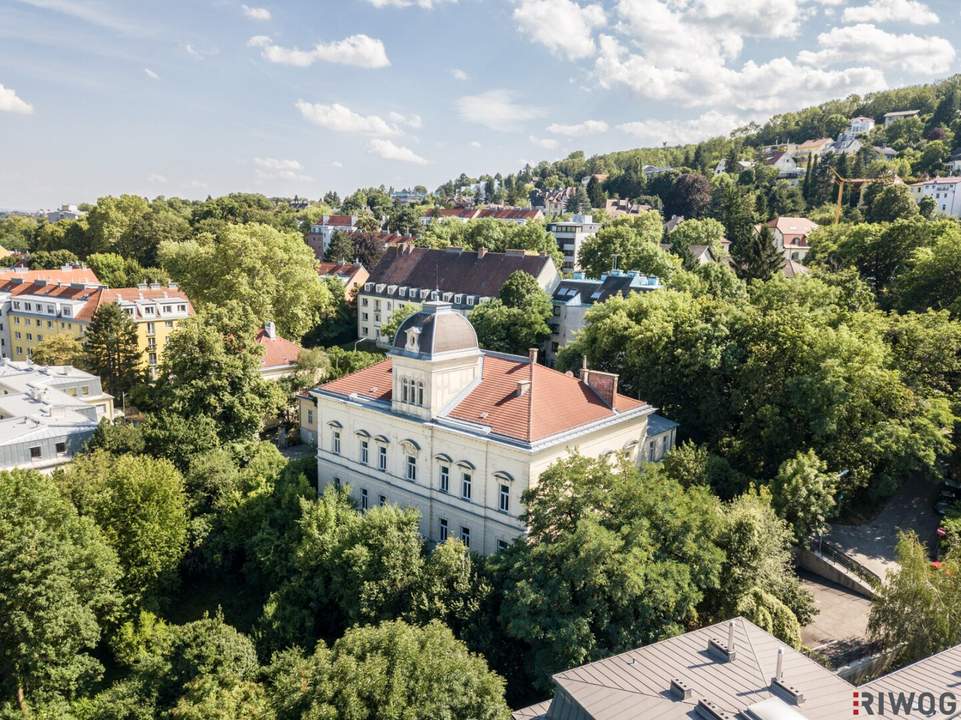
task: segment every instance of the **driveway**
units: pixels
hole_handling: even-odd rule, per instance
[[[937,541],[936,532],[940,521],[933,509],[933,501],[938,488],[930,482],[915,479],[905,483],[904,487],[888,502],[877,516],[869,521],[859,525],[833,524],[828,536],[852,557],[884,579],[889,569],[896,567],[895,554],[898,530],[913,530],[929,549],[934,548]]]
[[[869,654],[870,650],[867,641],[867,627],[871,601],[840,586],[801,570],[799,575],[804,588],[811,592],[819,612],[813,621],[802,629],[802,643],[819,653],[832,668],[837,668]]]

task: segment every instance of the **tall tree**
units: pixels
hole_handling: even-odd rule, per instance
[[[598,175],[592,175],[587,186],[587,192],[591,208],[602,209],[606,206],[607,198],[607,194],[604,189],[602,182],[598,180]]]
[[[491,350],[521,355],[527,354],[529,348],[539,348],[550,336],[549,322],[553,309],[550,297],[538,284],[534,277],[524,271],[516,271],[509,276],[497,298],[481,305],[471,312],[469,318],[477,333],[481,347]]]
[[[686,218],[701,218],[710,204],[711,198],[711,183],[705,176],[699,173],[685,173],[680,175],[675,179],[665,206],[666,214],[682,216]]]
[[[137,330],[133,321],[117,303],[108,303],[100,306],[94,314],[83,338],[84,366],[100,377],[107,391],[117,397],[128,391],[140,380],[142,365],[142,351],[138,348]]]
[[[47,336],[31,350],[31,360],[35,363],[41,365],[81,365],[83,361],[83,348],[81,342],[75,337],[67,333],[58,333]]]
[[[768,280],[784,266],[784,255],[775,247],[773,233],[770,227],[763,224],[759,229],[749,228],[739,228],[732,240],[731,255],[739,276],[745,279],[755,279]]]
[[[29,717],[31,704],[44,695],[72,695],[99,676],[103,668],[91,653],[101,641],[104,627],[113,622],[120,600],[115,586],[120,574],[116,556],[91,518],[82,518],[48,479],[36,472],[18,470],[0,472],[0,697],[18,703],[22,716]]]

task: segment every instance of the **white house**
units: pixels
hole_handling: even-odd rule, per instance
[[[887,127],[895,122],[917,116],[920,114],[920,110],[906,110],[904,111],[896,111],[887,113],[883,116],[884,122],[884,126]]]
[[[582,242],[597,233],[602,225],[593,221],[593,217],[589,215],[574,214],[570,221],[561,221],[547,224],[547,229],[554,237],[564,256],[563,272],[572,272],[579,269],[577,260]]]
[[[59,209],[46,212],[47,222],[54,223],[64,220],[76,220],[82,218],[84,213],[78,209],[78,205],[62,205]]]
[[[352,233],[358,229],[357,225],[358,217],[354,215],[324,215],[319,223],[312,223],[305,239],[307,243],[314,251],[318,259],[323,259],[335,232]]]
[[[937,211],[941,214],[961,219],[961,192],[958,191],[961,184],[961,177],[948,177],[940,178],[936,177],[908,186],[916,202],[920,202],[924,197],[930,197],[935,201]]]
[[[328,485],[345,486],[361,510],[389,503],[419,509],[422,535],[437,543],[456,536],[476,552],[490,555],[525,534],[523,495],[550,465],[574,452],[594,458],[621,454],[637,464],[647,459],[646,449],[654,442],[652,457],[659,457],[673,446],[676,429],[672,423],[657,424],[659,435],[649,436],[649,419],[655,412],[649,404],[617,393],[617,376],[584,368],[577,377],[538,365],[536,349],[525,357],[482,351],[470,322],[445,302],[429,302],[400,326],[385,361],[311,390],[315,408],[309,408],[316,435],[319,490]]]
[[[799,217],[779,216],[765,223],[771,229],[775,247],[784,254],[785,260],[803,261],[810,250],[808,239],[809,234],[820,226],[807,218]]]
[[[873,118],[862,116],[852,118],[849,122],[848,133],[854,136],[859,136],[867,134],[875,127],[875,122]]]

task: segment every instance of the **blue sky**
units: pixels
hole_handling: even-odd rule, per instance
[[[560,158],[576,148],[592,153],[667,142],[685,142],[728,131],[739,124],[834,97],[941,78],[958,71],[961,15],[957,0],[250,0],[248,4],[211,0],[0,0],[0,208],[38,209],[125,192],[203,197],[237,190],[318,197],[330,188],[345,192],[361,185],[434,186],[458,173],[509,172],[529,161]]]

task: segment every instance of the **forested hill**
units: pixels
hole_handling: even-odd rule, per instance
[[[752,159],[763,146],[781,143],[797,143],[816,138],[835,137],[847,127],[850,118],[863,115],[881,122],[885,113],[902,110],[920,110],[921,120],[916,137],[893,138],[891,145],[913,165],[914,153],[921,154],[928,140],[948,140],[945,150],[954,150],[958,128],[958,111],[961,107],[961,74],[936,83],[910,86],[877,92],[864,96],[852,95],[793,112],[776,115],[762,125],[755,123],[735,130],[730,137],[716,137],[694,144],[624,150],[588,157],[578,150],[562,160],[529,166],[509,175],[483,175],[475,179],[463,175],[438,187],[438,195],[450,196],[473,180],[502,179],[508,189],[531,182],[540,187],[560,187],[591,174],[606,174],[610,176],[610,191],[617,192],[617,176],[648,164],[707,171],[735,152],[742,158]],[[872,139],[887,143],[882,129],[878,127]],[[945,133],[937,132],[942,127]]]

